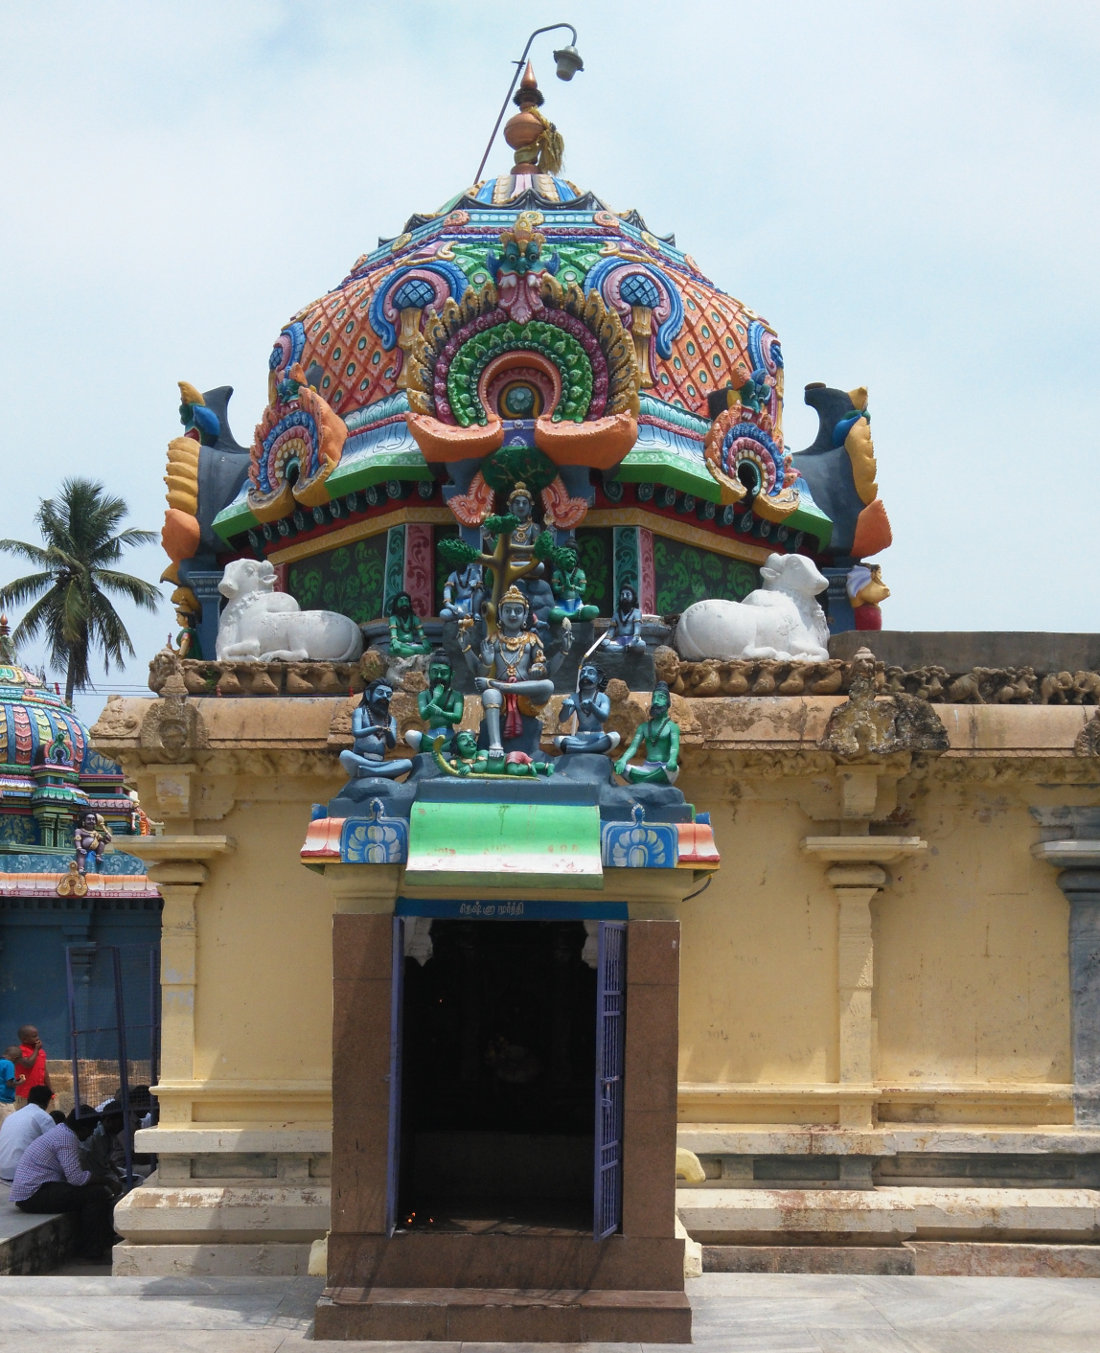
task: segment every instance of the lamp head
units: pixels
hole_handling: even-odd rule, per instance
[[[556,76],[563,81],[570,81],[577,72],[584,69],[582,58],[574,46],[570,45],[553,53],[556,63]]]

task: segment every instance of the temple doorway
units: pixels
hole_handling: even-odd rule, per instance
[[[405,934],[400,1029],[400,1121],[390,1141],[400,1145],[395,1172],[397,1228],[486,1232],[526,1230],[593,1232],[595,1136],[600,1115],[596,1080],[599,926],[578,921],[405,920]]]

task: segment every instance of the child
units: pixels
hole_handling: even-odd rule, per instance
[[[22,1083],[23,1075],[17,1069],[15,1063],[20,1051],[18,1045],[7,1048],[0,1060],[0,1120],[15,1111],[15,1093],[17,1084]]]
[[[16,1076],[22,1075],[23,1079],[16,1087],[17,1108],[25,1106],[30,1089],[37,1085],[44,1085],[47,1089],[52,1089],[48,1072],[46,1068],[47,1055],[35,1026],[25,1025],[19,1029],[18,1034],[20,1041],[19,1056],[15,1062]]]

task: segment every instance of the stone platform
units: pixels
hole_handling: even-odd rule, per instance
[[[694,1313],[693,1343],[700,1353],[1093,1353],[1100,1324],[1100,1280],[746,1274],[715,1274],[689,1281],[688,1294]],[[0,1278],[4,1309],[4,1347],[44,1346],[54,1353],[118,1353],[118,1348],[179,1350],[196,1353],[316,1353],[311,1316],[324,1280],[311,1278],[121,1278],[74,1276]],[[446,1343],[344,1342],[340,1353],[490,1353],[488,1346],[455,1340]],[[661,1346],[644,1336],[628,1344],[588,1344],[589,1353],[643,1353]],[[492,1353],[521,1353],[522,1345],[493,1344]]]
[[[0,1208],[0,1277],[8,1275],[33,1275],[47,1273],[59,1266],[72,1249],[76,1231],[75,1218],[67,1214],[26,1214],[7,1199],[8,1185],[0,1185],[4,1195]]]

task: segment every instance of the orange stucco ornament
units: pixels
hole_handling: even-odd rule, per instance
[[[547,417],[539,417],[534,426],[534,442],[558,466],[584,466],[602,470],[614,467],[630,452],[637,438],[637,417],[628,410],[589,421],[578,423],[565,421],[555,422]]]
[[[500,419],[491,419],[485,424],[475,424],[465,427],[448,424],[428,414],[408,413],[407,424],[426,461],[430,463],[444,463],[485,456],[500,448],[505,433]]]

